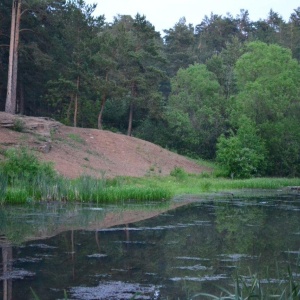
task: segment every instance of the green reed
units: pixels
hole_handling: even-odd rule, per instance
[[[13,181],[5,190],[3,189],[0,199],[2,203],[18,204],[22,203],[26,203],[34,201],[70,201],[87,202],[106,203],[119,202],[131,200],[141,201],[162,200],[167,200],[172,197],[172,193],[168,190],[162,187],[151,187],[117,184],[113,180],[111,185],[109,180],[102,179],[98,179],[87,176],[83,176],[77,179],[73,180],[61,177],[49,178],[46,176],[38,176],[33,179],[28,180],[26,177]]]
[[[229,291],[220,287],[220,296],[213,295],[205,293],[200,293],[193,296],[192,299],[203,299],[226,300],[251,300],[249,299],[264,300],[274,299],[283,300],[300,300],[300,284],[299,277],[293,275],[289,267],[287,276],[279,281],[275,284],[267,284],[259,279],[257,275],[252,275],[250,280],[245,279],[245,277],[237,275],[233,278],[234,282],[234,291]]]

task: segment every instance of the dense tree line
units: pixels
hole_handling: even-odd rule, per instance
[[[218,160],[224,166],[224,171],[228,176],[243,177],[258,175],[295,176],[300,175],[300,7],[292,11],[289,21],[284,21],[279,14],[271,10],[265,20],[251,21],[247,10],[241,10],[238,16],[207,15],[195,25],[189,24],[182,18],[162,36],[144,15],[133,16],[117,15],[112,23],[107,23],[104,16],[94,16],[95,5],[88,5],[82,0],[3,0],[0,4],[0,110],[36,116],[50,116],[68,125],[112,130],[136,136],[189,155]]]

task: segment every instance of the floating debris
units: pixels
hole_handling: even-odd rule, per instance
[[[87,255],[87,257],[92,258],[101,258],[109,256],[105,254],[95,253],[96,254]]]
[[[158,299],[160,294],[159,289],[160,288],[153,285],[144,285],[137,283],[127,283],[119,281],[112,281],[110,282],[104,282],[95,287],[77,287],[71,288],[69,292],[70,292],[72,299],[88,300],[103,299]]]
[[[48,244],[30,244],[29,247],[36,247],[42,249],[56,249],[57,247],[46,245]]]
[[[26,277],[32,277],[36,275],[36,273],[32,272],[22,269],[14,269],[14,270],[6,272],[1,276],[0,275],[0,280],[18,279],[24,279]]]
[[[188,276],[182,277],[178,277],[170,278],[170,280],[175,281],[194,281],[198,282],[211,281],[216,281],[222,279],[224,279],[229,278],[224,274],[221,274],[213,276],[193,277],[186,277]]]

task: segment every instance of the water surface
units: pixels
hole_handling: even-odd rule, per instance
[[[1,281],[0,294],[5,299],[33,299],[33,292],[41,299],[64,299],[64,293],[68,294],[68,299],[136,299],[187,299],[198,293],[212,293],[216,295],[220,293],[219,286],[232,290],[233,277],[237,272],[247,280],[251,279],[251,274],[258,274],[264,284],[277,285],[281,282],[290,267],[296,279],[300,279],[298,272],[300,268],[300,194],[281,194],[273,196],[241,198],[233,195],[226,199],[198,201],[169,210],[169,204],[127,205],[122,207],[106,206],[101,207],[76,205],[71,206],[46,204],[25,209],[20,207],[0,208],[0,226],[2,253],[0,276]],[[149,218],[136,222],[129,221],[142,218]]]

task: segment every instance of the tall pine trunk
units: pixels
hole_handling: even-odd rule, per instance
[[[78,98],[79,88],[80,78],[78,75],[77,79],[76,88],[77,88],[74,101],[74,117],[73,121],[74,127],[77,127],[77,123],[78,107]]]
[[[9,63],[8,75],[7,86],[7,95],[6,99],[5,112],[15,114],[16,112],[17,83],[18,63],[18,56],[19,38],[19,34],[21,14],[21,0],[13,0],[12,7],[11,33],[10,40]]]
[[[134,106],[132,101],[130,104],[129,116],[128,127],[127,135],[130,136],[131,136],[132,132],[132,128],[133,114],[133,110]]]
[[[107,96],[106,95],[106,91],[105,91],[102,97],[101,104],[100,113],[99,111],[98,120],[98,129],[102,129],[102,118],[103,114],[106,101]],[[108,81],[108,70],[106,73],[106,85]]]
[[[106,99],[106,95],[104,92],[104,94],[101,101],[101,107],[98,117],[98,129],[102,129],[102,118],[104,110]]]
[[[133,99],[135,98],[136,94],[136,84],[133,82],[131,86],[131,100],[129,110],[129,115],[128,126],[127,135],[130,136],[131,136],[132,132],[133,113],[134,108]]]

